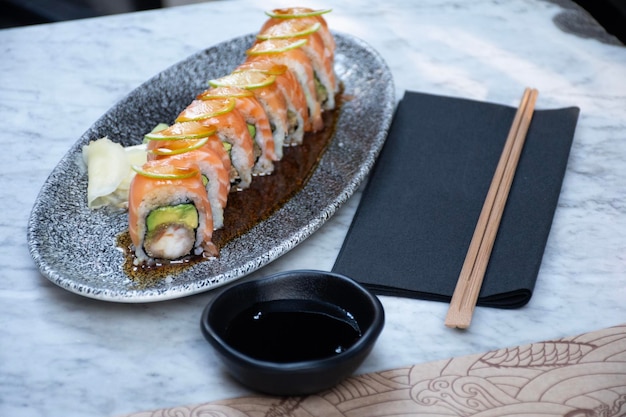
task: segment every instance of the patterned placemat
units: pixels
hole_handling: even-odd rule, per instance
[[[626,324],[580,335],[433,362],[351,377],[332,389],[313,395],[302,397],[290,397],[252,396],[130,414],[124,417],[205,416],[234,417],[340,417],[421,416],[470,416],[474,417],[511,416],[626,417]]]

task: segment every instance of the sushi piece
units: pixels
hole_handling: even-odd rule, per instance
[[[247,51],[247,58],[245,62],[268,61],[274,64],[286,65],[295,76],[300,85],[305,96],[308,110],[308,114],[311,121],[311,130],[315,132],[323,129],[324,125],[321,113],[322,109],[316,89],[314,70],[310,59],[300,47],[307,41],[305,40],[281,40],[280,42],[272,41],[265,41],[256,45]]]
[[[151,265],[164,261],[175,261],[193,255],[212,257],[218,254],[217,248],[212,242],[213,223],[211,209],[198,165],[190,165],[188,161],[168,159],[147,161],[141,168],[135,167],[137,173],[132,180],[129,193],[129,209],[128,216],[130,237],[134,247],[136,265]]]
[[[311,131],[311,123],[308,114],[308,110],[304,93],[301,86],[294,75],[286,65],[279,64],[275,64],[270,61],[247,61],[236,68],[233,72],[248,71],[258,71],[265,74],[274,75],[276,78],[276,84],[283,95],[287,105],[288,131],[286,145],[298,145],[302,143],[305,131]]]
[[[232,97],[236,100],[235,109],[241,113],[247,123],[249,131],[253,139],[255,147],[255,155],[260,154],[255,162],[253,170],[253,175],[267,175],[272,173],[274,168],[273,162],[281,159],[282,155],[282,147],[277,147],[274,141],[269,120],[262,106],[251,91],[237,87],[216,87],[207,89],[196,98],[203,100],[208,100],[226,97]]]
[[[224,219],[224,210],[227,204],[230,187],[230,163],[225,164],[220,154],[208,146],[209,137],[198,139],[181,139],[166,141],[149,141],[148,146],[148,160],[171,158],[184,160],[192,164],[197,164],[203,178],[212,213],[214,230],[222,228]]]
[[[287,107],[285,99],[275,82],[276,78],[275,76],[252,71],[241,72],[233,73],[217,79],[210,80],[209,84],[214,87],[239,87],[251,91],[262,106],[269,120],[275,144],[275,149],[278,149],[277,157],[282,158],[282,149],[288,134],[288,128]]]
[[[320,24],[318,32],[322,36],[325,47],[329,53],[334,54],[336,47],[336,43],[334,38],[323,15],[333,11],[330,9],[314,9],[303,7],[291,7],[289,8],[284,8],[276,9],[265,13],[270,17],[263,25],[259,32],[261,33],[265,32],[268,28],[282,22],[287,19],[296,19],[307,22],[310,26],[316,22]]]
[[[197,121],[190,121],[188,122],[179,122],[169,126],[166,125],[158,130],[154,130],[144,136],[145,141],[148,141],[148,145],[152,148],[159,146],[158,143],[167,143],[168,141],[206,138],[206,142],[203,147],[208,148],[219,156],[224,166],[230,172],[231,182],[233,181],[237,174],[231,167],[230,154],[231,145],[227,143],[223,143],[217,136],[217,127],[209,125],[204,125]],[[154,153],[147,154],[147,159],[158,159]]]
[[[257,37],[260,41],[260,46],[255,45],[250,51],[267,51],[296,40],[306,40],[300,47],[310,60],[313,67],[315,76],[316,88],[318,99],[324,109],[333,109],[335,106],[334,96],[337,91],[337,85],[334,72],[333,61],[333,55],[326,48],[323,40],[320,34],[316,31],[311,31],[307,32],[306,26],[302,27],[299,23],[306,23],[299,19],[286,19],[262,32]],[[313,27],[319,29],[319,23]]]
[[[236,174],[233,178],[234,187],[239,190],[249,188],[252,178],[252,171],[255,161],[253,141],[244,118],[239,111],[235,110],[235,99],[230,97],[223,100],[195,100],[177,117],[176,122],[197,121],[206,126],[213,126],[217,129],[216,133],[220,140],[230,145],[231,168],[235,170]],[[228,111],[224,112],[222,105],[225,100],[231,103]]]
[[[334,70],[334,61],[331,57],[327,55],[322,39],[318,33],[313,33],[307,37],[307,43],[302,47],[306,54],[311,58],[316,78],[316,86],[319,99],[324,110],[333,110],[336,106],[335,99],[335,95],[338,91],[338,87]]]

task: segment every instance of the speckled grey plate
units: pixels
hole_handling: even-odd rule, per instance
[[[336,33],[337,48],[334,67],[349,99],[342,106],[334,136],[318,167],[305,187],[267,220],[260,223],[243,236],[232,241],[222,248],[219,258],[198,263],[149,287],[140,286],[123,272],[124,255],[117,246],[116,239],[127,227],[127,213],[116,213],[106,209],[89,210],[86,203],[87,175],[77,162],[81,156],[82,146],[93,140],[105,136],[126,146],[139,143],[146,132],[159,122],[170,122],[200,92],[206,88],[207,80],[227,74],[245,59],[245,50],[253,43],[253,35],[243,36],[197,53],[157,75],[136,89],[99,119],[65,155],[44,184],[32,211],[28,228],[28,240],[30,253],[43,275],[59,286],[77,294],[102,300],[134,303],[159,301],[181,297],[209,290],[251,273],[289,251],[317,230],[354,192],[370,170],[385,140],[395,106],[393,79],[388,67],[376,51],[363,42],[348,35]]]

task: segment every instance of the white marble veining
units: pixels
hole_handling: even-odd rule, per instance
[[[228,39],[257,30],[265,18],[262,11],[295,3],[281,0],[212,2],[161,10],[0,31],[0,145],[0,202],[0,416],[112,416],[135,411],[228,398],[248,393],[223,373],[199,330],[199,314],[213,293],[153,304],[114,304],[83,298],[55,286],[39,274],[28,253],[25,234],[29,212],[46,177],[66,151],[101,114],[145,80],[196,51]],[[447,304],[381,296],[387,315],[386,328],[359,373],[405,366],[416,363],[575,334],[626,322],[626,47],[563,31],[554,23],[557,16],[578,10],[566,1],[518,0],[503,1],[412,0],[352,1],[336,3],[303,1],[298,4],[334,8],[327,20],[332,28],[364,39],[381,53],[393,71],[398,99],[405,89],[516,105],[526,85],[540,89],[538,108],[580,106],[581,113],[559,202],[533,298],[526,307],[517,310],[477,309],[471,328],[463,332],[443,326]],[[251,278],[295,268],[331,269],[359,200],[358,192],[325,226],[296,249],[254,274]]]

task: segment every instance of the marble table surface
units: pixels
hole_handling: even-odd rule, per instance
[[[0,230],[0,416],[113,416],[143,410],[230,398],[250,393],[227,376],[199,331],[199,314],[215,292],[150,304],[118,304],[85,298],[57,287],[41,275],[29,255],[26,232],[30,210],[46,178],[68,149],[97,118],[141,83],[171,65],[206,47],[257,30],[265,19],[262,11],[292,4],[277,0],[211,2],[195,5],[0,31],[0,121],[1,213]],[[327,19],[333,29],[360,37],[383,55],[393,73],[398,100],[406,90],[475,99],[516,106],[525,85],[539,89],[538,108],[580,106],[581,113],[560,198],[532,300],[525,307],[513,310],[478,308],[467,332],[446,328],[443,323],[447,308],[445,303],[381,296],[388,320],[376,347],[357,372],[364,373],[582,333],[624,323],[626,318],[626,49],[572,3],[564,1],[527,0],[492,1],[428,0],[417,2],[406,0],[366,1],[302,3],[314,7],[334,7]],[[330,270],[359,201],[360,190],[316,233],[292,251],[245,279],[252,279],[283,270],[306,268]]]

